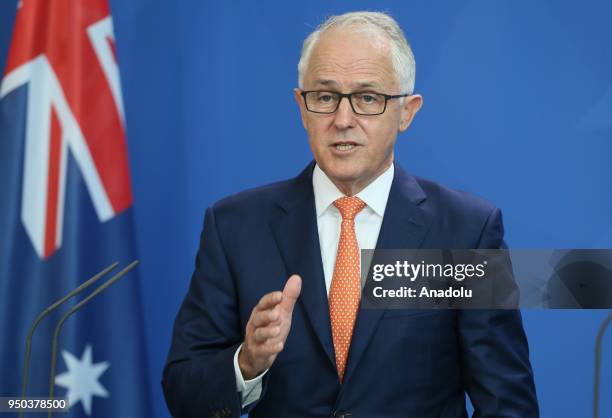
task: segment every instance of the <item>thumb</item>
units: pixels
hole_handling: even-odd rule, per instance
[[[281,303],[280,302],[281,308],[288,312],[292,312],[295,304],[300,294],[301,290],[302,278],[298,275],[293,274],[288,280],[283,290],[282,294]]]

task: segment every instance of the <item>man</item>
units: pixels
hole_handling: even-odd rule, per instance
[[[359,248],[499,248],[504,246],[500,210],[473,197],[409,175],[392,161],[397,133],[407,130],[423,99],[413,93],[415,66],[410,48],[397,22],[383,13],[357,12],[329,18],[305,40],[299,65],[299,87],[294,91],[315,160],[294,179],[243,192],[220,201],[207,210],[191,286],[176,320],[173,339],[163,378],[163,388],[170,411],[176,417],[227,417],[249,412],[251,417],[466,417],[465,392],[469,393],[477,417],[537,417],[538,409],[526,340],[518,311],[389,310],[359,310]]]

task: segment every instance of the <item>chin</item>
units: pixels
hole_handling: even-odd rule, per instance
[[[333,169],[328,171],[328,177],[334,181],[345,183],[353,183],[359,179],[364,175],[361,171],[354,169],[337,169],[335,170]]]

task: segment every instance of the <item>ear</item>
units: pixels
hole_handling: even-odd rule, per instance
[[[410,125],[415,115],[419,110],[423,103],[423,99],[421,95],[412,95],[407,97],[406,97],[403,105],[401,111],[401,118],[399,128],[399,132],[405,132]]]
[[[303,126],[306,130],[306,115],[307,109],[306,111],[304,99],[299,88],[294,88],[294,97],[299,107],[300,111],[301,118]]]

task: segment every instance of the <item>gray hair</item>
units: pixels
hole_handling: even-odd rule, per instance
[[[354,27],[368,31],[374,30],[387,36],[390,41],[390,50],[392,63],[400,88],[405,88],[408,95],[413,93],[415,81],[415,59],[409,44],[397,22],[388,14],[381,12],[374,12],[358,11],[329,17],[322,23],[304,40],[298,67],[298,77],[299,87],[303,89],[304,76],[313,50],[323,32],[331,28]]]

